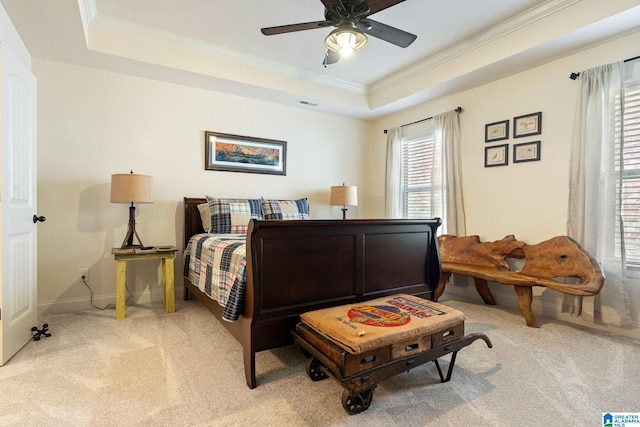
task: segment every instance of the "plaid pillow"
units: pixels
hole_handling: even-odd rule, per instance
[[[209,209],[211,217],[211,225],[210,232],[214,234],[247,234],[249,219],[262,219],[260,203],[260,199],[235,199],[217,198],[206,196],[209,204]]]
[[[306,220],[310,219],[309,214],[309,206],[307,197],[302,199],[294,200],[271,200],[261,199],[261,203],[262,215],[265,220]]]

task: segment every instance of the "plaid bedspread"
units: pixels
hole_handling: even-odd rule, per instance
[[[201,291],[224,307],[223,314],[223,319],[227,321],[236,321],[242,312],[246,279],[246,236],[242,234],[197,234],[191,238],[184,252],[184,276],[188,278],[193,285],[198,287]]]

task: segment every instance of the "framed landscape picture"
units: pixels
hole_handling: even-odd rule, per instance
[[[286,175],[286,141],[281,141],[205,131],[205,169],[208,170]]]

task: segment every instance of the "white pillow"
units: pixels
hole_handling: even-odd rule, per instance
[[[198,205],[197,206],[197,207],[199,211],[203,228],[205,232],[209,233],[211,228],[211,218],[209,206],[209,203],[203,203]]]

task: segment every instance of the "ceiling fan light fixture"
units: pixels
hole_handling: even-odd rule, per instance
[[[325,44],[327,48],[340,53],[341,56],[346,57],[350,56],[354,51],[358,51],[365,47],[368,41],[367,37],[360,31],[350,25],[341,26],[330,33],[325,40]]]

